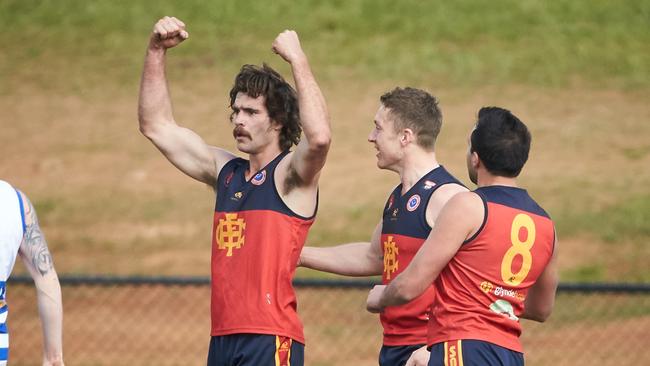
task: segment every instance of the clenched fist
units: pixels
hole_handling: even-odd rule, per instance
[[[150,47],[162,49],[168,49],[176,46],[188,38],[189,34],[185,29],[185,24],[177,18],[166,16],[159,20],[154,26],[150,41]]]
[[[379,313],[383,311],[383,307],[380,301],[383,293],[387,286],[385,285],[375,285],[370,291],[367,298],[367,310],[372,313]]]
[[[297,33],[292,30],[285,30],[277,36],[272,45],[272,50],[286,61],[291,64],[305,59],[306,57],[301,47]]]

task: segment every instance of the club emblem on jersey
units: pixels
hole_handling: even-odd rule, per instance
[[[264,170],[255,175],[251,180],[251,183],[255,185],[259,185],[263,184],[266,178],[266,171]]]
[[[245,236],[244,232],[246,225],[244,219],[238,217],[237,213],[226,213],[224,218],[219,219],[217,227],[217,244],[219,250],[227,250],[226,256],[230,258],[233,254],[233,249],[240,249],[244,243]]]
[[[225,180],[225,186],[228,187],[231,182],[232,179],[234,175],[234,171],[229,173]]]
[[[424,185],[423,189],[428,190],[432,189],[436,184],[435,182],[428,180],[427,179],[424,183]]]
[[[388,236],[386,241],[384,243],[384,254],[383,259],[384,267],[384,271],[386,274],[386,279],[389,280],[392,274],[399,268],[398,265],[397,255],[399,254],[399,249],[393,239],[393,236]]]
[[[240,191],[239,191],[234,194],[234,198],[237,200],[241,199],[243,197],[243,193]]]
[[[414,194],[414,195],[410,197],[407,203],[407,210],[411,212],[417,209],[420,203],[420,196],[416,194]]]
[[[486,293],[490,293],[494,287],[494,285],[490,282],[486,281],[482,281],[484,282],[481,282],[480,287],[481,290]]]
[[[395,208],[392,213],[392,217],[395,217],[393,218],[397,217],[398,211],[400,209],[396,208]]]
[[[498,299],[490,305],[490,310],[498,314],[505,316],[514,321],[518,321],[519,319],[514,313],[514,309],[511,303],[507,301],[502,299]]]

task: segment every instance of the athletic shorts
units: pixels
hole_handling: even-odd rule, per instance
[[[491,366],[495,365],[504,366],[524,366],[524,360],[523,354],[488,342],[476,340],[457,340],[434,344],[430,349],[429,366]]]
[[[304,366],[304,345],[287,337],[261,334],[232,334],[234,335],[215,336],[211,337],[208,355],[207,366],[230,366],[234,365],[243,366]]]
[[[413,352],[425,345],[422,344],[420,345],[396,346],[382,346],[379,356],[379,366],[403,366],[407,361]]]

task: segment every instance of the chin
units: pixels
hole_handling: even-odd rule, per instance
[[[240,152],[244,153],[249,154],[253,151],[252,150],[249,145],[248,147],[246,144],[237,143],[237,148]]]

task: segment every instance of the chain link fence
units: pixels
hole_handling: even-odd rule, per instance
[[[155,278],[61,277],[64,302],[64,354],[66,365],[205,365],[209,338],[209,280],[204,278]],[[527,365],[650,365],[650,285],[560,285],[554,312],[550,320],[543,324],[523,320],[523,340]],[[306,351],[306,366],[342,365],[376,365],[381,339],[381,329],[377,316],[365,312],[365,301],[371,282],[362,281],[296,280],[299,312],[304,323],[307,342]],[[36,306],[35,290],[29,278],[17,277],[9,280],[7,294],[9,307],[10,351],[9,365],[39,365],[41,360],[42,338]]]

